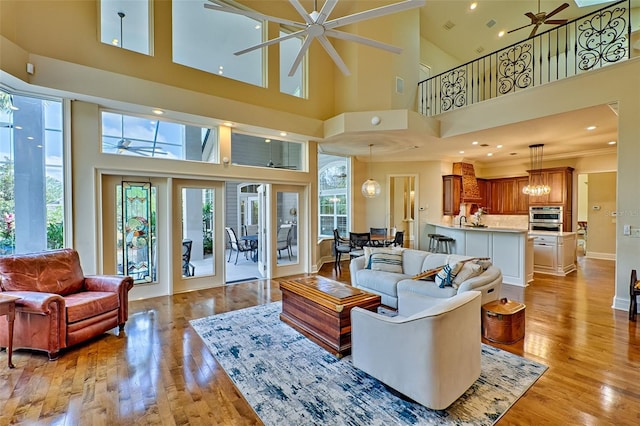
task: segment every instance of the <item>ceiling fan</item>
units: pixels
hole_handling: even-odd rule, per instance
[[[567,23],[568,19],[548,19],[570,6],[567,2],[562,4],[552,11],[548,13],[540,11],[540,0],[538,0],[538,13],[528,12],[523,14],[531,19],[531,23],[508,31],[508,34],[530,26],[534,26],[529,36],[529,38],[533,37],[537,31],[539,27],[543,24],[558,25],[562,25]]]
[[[132,145],[132,141],[128,139],[120,139],[116,144],[106,143],[116,150],[116,153],[120,153],[131,152],[143,156],[166,155],[166,152],[159,148],[139,146]]]
[[[241,15],[260,20],[265,20],[293,27],[299,29],[284,36],[278,37],[234,53],[236,55],[241,55],[294,37],[305,36],[302,45],[287,75],[293,76],[313,40],[316,38],[344,75],[350,75],[348,68],[327,37],[356,42],[395,53],[400,53],[402,49],[391,45],[335,29],[337,28],[362,21],[423,6],[426,0],[407,0],[333,19],[328,19],[339,0],[326,0],[319,12],[316,0],[314,0],[314,10],[309,14],[298,0],[288,0],[304,20],[304,23],[266,15],[256,12],[233,8],[218,0],[207,0],[213,4],[205,3],[204,7],[208,9],[227,12]]]

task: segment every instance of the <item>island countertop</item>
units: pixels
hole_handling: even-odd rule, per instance
[[[461,225],[463,226],[444,223],[439,223],[431,222],[427,224],[434,226],[455,230],[459,230],[477,232],[494,232],[517,233],[529,233],[528,229],[519,228],[499,227],[485,226],[487,227],[480,227]]]

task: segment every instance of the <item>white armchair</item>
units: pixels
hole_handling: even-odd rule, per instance
[[[457,399],[479,378],[481,370],[481,292],[469,291],[444,299],[418,295],[410,292],[398,292],[398,317],[387,317],[358,307],[351,310],[352,331],[352,360],[354,366],[415,401],[431,409],[445,409]]]

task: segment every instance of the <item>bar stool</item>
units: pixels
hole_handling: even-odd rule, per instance
[[[436,251],[434,252],[438,253],[451,254],[451,243],[456,241],[453,238],[442,235],[441,235],[437,237],[436,247]]]
[[[430,252],[435,253],[438,247],[438,238],[440,237],[444,237],[443,235],[439,234],[428,234],[429,239],[429,243],[428,250]]]

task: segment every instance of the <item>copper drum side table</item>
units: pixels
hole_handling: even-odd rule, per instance
[[[12,362],[13,336],[13,328],[15,316],[15,310],[16,300],[20,299],[20,297],[9,296],[0,294],[0,316],[7,315],[8,331],[7,358],[8,366],[10,368],[15,368]]]
[[[381,297],[341,283],[319,276],[309,276],[311,277],[296,278],[279,282],[282,293],[282,311],[280,319],[331,353],[338,358],[347,355],[351,352],[351,322],[350,313],[352,308],[356,306],[373,311],[381,304]]]

